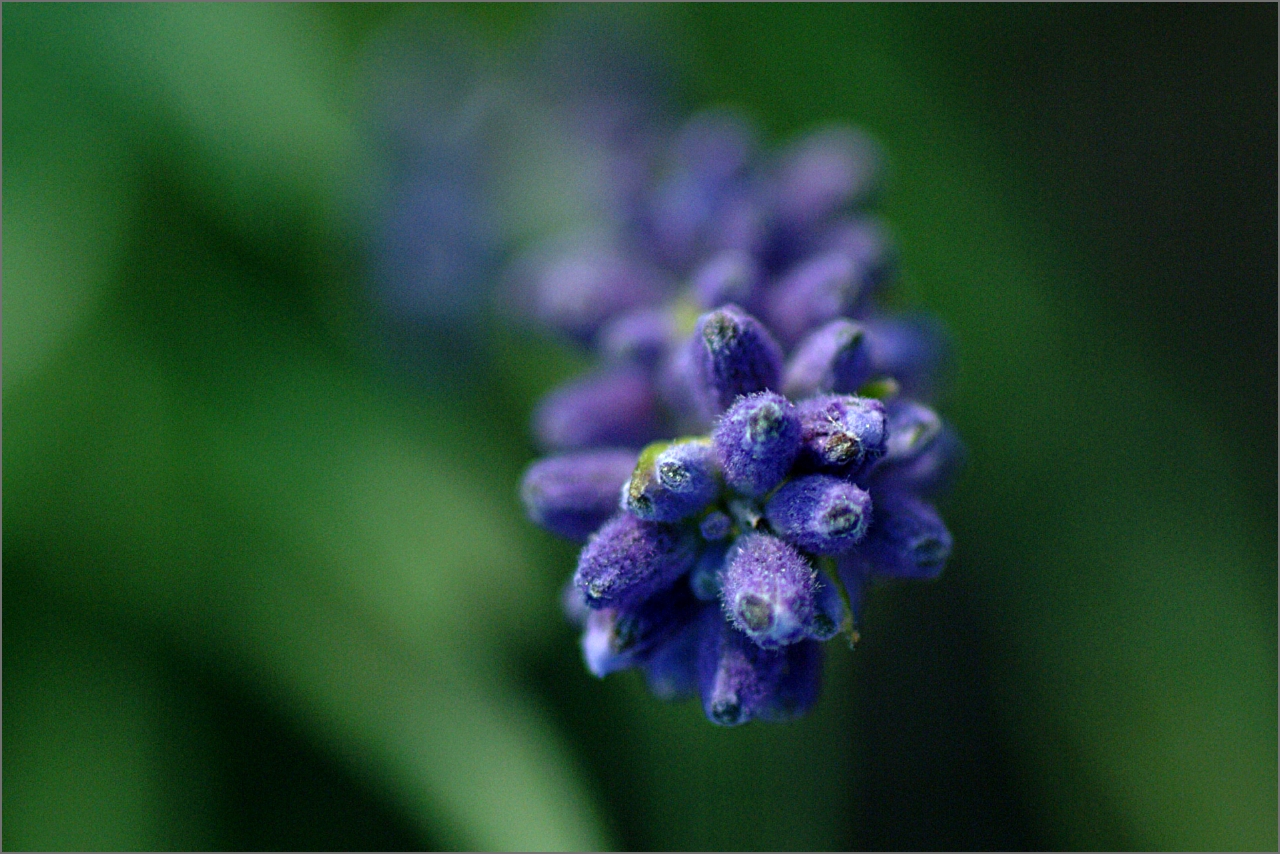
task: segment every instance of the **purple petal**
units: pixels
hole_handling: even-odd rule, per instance
[[[549,451],[572,450],[597,446],[641,447],[656,437],[661,427],[656,392],[646,372],[635,366],[624,366],[574,380],[558,388],[545,397],[534,414],[534,431],[540,445]]]

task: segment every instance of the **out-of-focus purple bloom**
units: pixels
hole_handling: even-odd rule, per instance
[[[636,453],[631,451],[604,449],[544,458],[533,465],[525,472],[520,495],[533,520],[548,530],[570,539],[584,540],[617,512],[619,491],[635,467]]]
[[[541,316],[598,353],[608,367],[553,393],[535,415],[536,435],[549,447],[637,446],[640,435],[652,440],[617,496],[621,511],[603,524],[581,553],[570,611],[584,626],[583,648],[589,669],[598,675],[626,667],[639,668],[660,697],[699,695],[708,718],[721,724],[790,719],[812,706],[819,694],[821,642],[847,631],[854,640],[869,581],[937,576],[950,553],[952,539],[934,509],[923,500],[945,486],[963,458],[955,433],[921,400],[937,392],[946,352],[939,329],[928,321],[885,314],[874,303],[894,271],[894,253],[883,227],[866,208],[877,192],[881,157],[870,141],[848,129],[828,129],[799,141],[774,162],[758,157],[756,136],[744,122],[722,112],[697,117],[653,163],[651,182],[619,209],[612,243],[603,242],[617,285],[567,278],[549,255],[534,264]],[[546,506],[526,499],[531,517],[549,527]],[[582,503],[599,516],[604,500],[586,489]]]
[[[872,576],[927,579],[939,576],[951,552],[952,538],[935,509],[922,501],[909,495],[885,491],[877,493],[876,502],[878,512],[864,540],[856,550],[859,557],[867,562]]]
[[[857,324],[839,317],[815,330],[799,343],[787,363],[783,383],[783,392],[793,399],[802,399],[822,392],[855,393],[872,375],[871,355],[864,330]]]
[[[548,451],[574,450],[602,446],[641,447],[656,436],[661,423],[656,393],[647,374],[636,366],[622,366],[582,378],[560,387],[545,398],[534,415],[534,433],[540,445]]]
[[[904,396],[928,402],[934,398],[948,368],[949,348],[945,331],[939,321],[928,316],[895,317],[876,317],[864,321],[874,371],[877,375],[893,377]]]
[[[778,281],[767,302],[767,314],[771,327],[786,344],[794,344],[807,332],[833,319],[858,314],[864,300],[869,295],[872,283],[867,270],[845,251],[832,250],[803,262]]]

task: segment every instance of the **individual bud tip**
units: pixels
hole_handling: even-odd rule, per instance
[[[727,350],[735,344],[741,332],[741,324],[726,310],[717,310],[710,313],[703,324],[702,336],[707,348],[714,353]]]
[[[774,623],[774,610],[768,601],[756,595],[748,594],[741,597],[737,602],[736,613],[743,626],[755,633],[763,633],[768,631]]]
[[[658,482],[663,486],[671,490],[680,491],[689,485],[692,479],[691,473],[687,465],[682,461],[674,459],[659,460],[657,467]]]
[[[734,726],[744,722],[743,707],[736,697],[717,699],[711,703],[709,715],[712,721],[723,726]]]
[[[753,410],[747,419],[747,428],[745,440],[753,444],[761,444],[775,437],[780,433],[785,421],[783,408],[772,400],[766,400]]]
[[[833,498],[826,507],[821,510],[817,517],[817,523],[820,530],[829,536],[836,537],[856,533],[861,529],[865,529],[866,519],[864,511],[865,503],[859,503],[848,496],[841,495]]]
[[[950,555],[951,544],[938,537],[932,536],[926,536],[912,545],[911,550],[917,566],[926,571],[940,571],[945,565]]]
[[[825,640],[837,634],[839,628],[835,621],[827,614],[819,612],[815,614],[811,623],[810,631],[810,635],[816,639]]]

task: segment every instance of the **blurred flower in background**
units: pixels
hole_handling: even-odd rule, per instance
[[[4,7],[4,847],[14,849],[413,849],[1274,848],[1276,844],[1275,69],[1275,7],[665,7],[644,10],[310,5],[29,5]],[[893,158],[882,208],[905,264],[895,300],[941,315],[962,347],[947,412],[970,457],[940,509],[955,537],[947,570],[935,584],[871,590],[856,656],[832,647],[821,704],[787,727],[710,728],[696,706],[656,704],[636,672],[598,681],[585,671],[557,598],[575,549],[530,528],[514,493],[534,449],[526,428],[537,399],[588,367],[582,354],[521,322],[499,270],[557,233],[591,235],[651,184],[629,168],[689,114],[738,104],[769,140],[842,121],[867,129]],[[680,229],[661,233],[665,264],[695,263]]]

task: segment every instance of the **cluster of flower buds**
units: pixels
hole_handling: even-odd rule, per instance
[[[936,390],[943,352],[939,329],[930,322],[884,314],[873,299],[892,277],[893,257],[882,227],[868,212],[880,171],[880,156],[867,139],[844,127],[812,133],[771,162],[756,156],[749,126],[732,116],[708,113],[688,123],[643,190],[626,199],[612,233],[536,254],[519,268],[539,317],[598,354],[603,367],[550,393],[534,414],[535,437],[550,455],[534,463],[523,478],[522,497],[531,519],[553,532],[585,543],[566,596],[566,609],[582,626],[586,665],[597,676],[636,666],[661,697],[700,696],[709,719],[720,724],[789,719],[809,709],[819,693],[822,641],[855,629],[866,584],[879,578],[934,578],[951,551],[951,536],[927,499],[946,486],[962,455],[959,440],[927,404]]]

